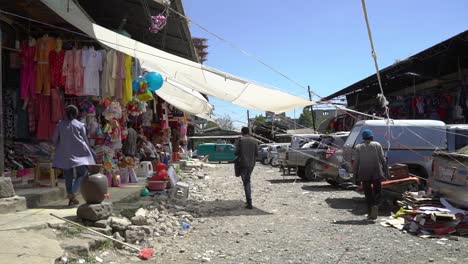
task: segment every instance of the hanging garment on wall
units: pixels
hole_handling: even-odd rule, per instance
[[[124,54],[119,52],[116,52],[114,58],[114,66],[112,76],[115,81],[115,85],[114,89],[115,91],[115,95],[114,95],[116,99],[122,99],[123,80],[125,79],[125,69],[124,58]]]
[[[75,88],[74,65],[74,58],[75,50],[69,50],[65,52],[64,61],[62,71],[62,73],[65,78],[65,94],[70,95],[76,95]]]
[[[51,73],[50,79],[52,88],[53,87],[64,87],[65,85],[65,77],[62,72],[65,56],[65,52],[62,48],[59,52],[55,49],[51,51],[50,51],[49,55],[50,75]]]
[[[52,87],[51,94],[51,121],[55,123],[57,123],[63,119],[64,115],[64,99],[62,93],[59,89],[53,88]]]
[[[52,136],[55,129],[55,124],[51,120],[51,103],[50,96],[38,95],[37,98],[38,107],[37,111],[38,115],[37,128],[36,138],[39,140],[51,140]]]
[[[115,96],[115,80],[113,76],[114,70],[116,66],[116,54],[115,56],[116,50],[112,50],[106,53],[106,62],[103,69],[103,80],[104,84],[103,89],[103,96],[106,97],[111,97]]]
[[[425,112],[425,101],[424,97],[415,97],[413,100],[413,109],[415,110],[416,114],[424,114]]]
[[[28,121],[29,133],[32,134],[36,134],[37,122],[38,113],[35,111],[38,109],[37,104],[37,100],[35,99],[31,99],[33,100],[30,100],[27,107],[28,113]]]
[[[9,100],[4,100],[3,103],[3,117],[4,129],[3,134],[4,132],[4,137],[8,139],[13,139],[15,136],[15,97],[16,99],[15,91],[11,90],[3,90],[3,98],[9,98]]]
[[[84,87],[83,91],[84,95],[99,96],[100,92],[100,83],[99,72],[102,71],[102,60],[101,53],[97,51],[96,52],[92,46],[90,49],[83,51],[82,56],[82,61],[84,69]]]
[[[81,96],[84,95],[83,85],[84,77],[84,71],[82,61],[82,50],[74,50],[74,67],[73,65],[74,73],[74,81],[75,95]]]
[[[142,126],[145,127],[150,127],[152,126],[153,114],[153,109],[149,106],[146,107],[146,113],[145,111],[142,115]]]
[[[106,82],[106,78],[108,78],[107,71],[106,72],[107,66],[107,54],[106,50],[102,49],[97,51],[101,54],[102,62],[102,70],[100,73],[100,95],[105,96],[105,91],[104,93]]]
[[[31,46],[26,43],[21,50],[19,54],[21,59],[20,78],[20,95],[22,99],[30,98],[35,96],[35,80],[36,76],[35,71],[35,61],[34,63],[36,45]]]
[[[122,101],[124,105],[128,103],[128,102],[132,100],[133,93],[132,84],[132,57],[128,55],[124,56],[125,76],[125,80],[123,88]]]
[[[44,37],[37,40],[36,46],[35,59],[37,63],[36,74],[36,94],[50,95],[50,77],[49,58],[49,54],[56,46],[56,41],[54,38]]]
[[[142,75],[142,70],[141,65],[139,60],[135,58],[132,63],[132,80],[134,80],[138,78],[138,77]]]

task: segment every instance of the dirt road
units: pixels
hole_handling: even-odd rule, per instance
[[[468,239],[461,237],[459,241],[422,239],[379,224],[370,224],[366,221],[363,197],[355,192],[338,190],[325,183],[302,182],[294,176],[281,176],[277,169],[267,166],[258,165],[253,174],[253,210],[244,209],[244,196],[240,179],[233,176],[233,164],[223,164],[203,171],[210,177],[202,182],[205,189],[193,194],[196,200],[186,207],[194,210],[196,218],[192,225],[192,231],[183,237],[159,238],[155,241],[156,256],[151,261],[157,263],[199,263],[203,262],[220,263],[429,263],[468,263]],[[117,259],[114,263],[138,262],[135,257]]]

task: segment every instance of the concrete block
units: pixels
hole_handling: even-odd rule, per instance
[[[16,212],[23,211],[27,209],[25,197],[17,196],[12,196],[14,197],[6,198],[0,198],[0,214],[14,213]]]
[[[100,204],[84,204],[78,207],[77,212],[77,217],[81,219],[84,219],[93,221],[97,221],[101,220],[106,219],[112,214],[113,206],[112,208],[112,203],[102,203]]]
[[[14,190],[13,185],[11,181],[11,178],[7,177],[0,177],[0,198],[7,198],[12,197],[16,195]]]

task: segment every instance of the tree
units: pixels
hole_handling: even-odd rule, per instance
[[[218,124],[212,121],[208,121],[206,127],[206,129],[218,127]]]
[[[263,116],[263,115],[260,115],[256,116],[254,121],[254,125],[262,125],[266,123],[267,122],[266,117]]]
[[[309,107],[305,107],[298,120],[298,124],[304,127],[308,128],[312,128],[313,126],[313,122],[311,109]]]
[[[228,130],[235,130],[234,122],[229,115],[225,115],[222,117],[220,117],[215,120],[218,125],[221,129]]]

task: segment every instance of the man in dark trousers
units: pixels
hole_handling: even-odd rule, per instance
[[[356,153],[353,170],[355,174],[356,179],[360,179],[362,182],[366,200],[368,212],[368,220],[373,220],[377,219],[378,213],[378,207],[381,197],[381,181],[387,171],[383,148],[378,142],[373,141],[373,132],[367,129],[362,132],[363,143],[357,145],[355,149]]]
[[[137,149],[137,142],[138,136],[136,131],[133,127],[133,122],[128,120],[127,124],[127,128],[128,134],[126,139],[123,143],[122,151],[125,156],[134,157],[135,157]]]
[[[257,140],[252,137],[249,132],[249,128],[243,127],[241,131],[242,132],[242,136],[239,140],[236,147],[236,156],[238,157],[240,165],[240,172],[244,187],[247,205],[246,206],[247,209],[252,209],[251,184],[251,174],[253,170],[256,163],[257,152],[258,146]]]

